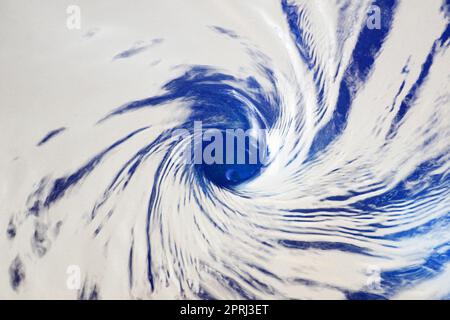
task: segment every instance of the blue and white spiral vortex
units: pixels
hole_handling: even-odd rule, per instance
[[[36,145],[12,148],[4,165],[6,186],[2,195],[5,208],[0,221],[6,236],[1,246],[3,252],[1,296],[80,298],[293,299],[331,299],[450,298],[450,44],[449,1],[280,1],[206,1],[161,4],[141,2],[128,14],[104,17],[92,7],[91,32],[64,40],[72,50],[54,49],[74,66],[74,71],[53,71],[46,86],[70,96],[71,76],[84,91],[75,102],[52,101],[64,110],[47,135],[26,135]],[[212,168],[183,163],[176,155],[193,138],[174,135],[180,129],[191,131],[196,120],[208,128],[264,129],[269,160],[243,182],[225,187],[205,173]],[[82,286],[77,290],[67,289],[67,266],[80,266]],[[381,26],[376,29],[368,28],[366,22],[374,5],[381,10]],[[48,119],[54,109],[41,105],[40,113]],[[124,48],[118,44],[140,41]]]

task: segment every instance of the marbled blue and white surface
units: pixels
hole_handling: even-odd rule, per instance
[[[450,5],[448,0],[309,1],[273,0],[108,1],[0,1],[0,150],[0,298],[125,299],[235,299],[404,299],[450,299]],[[192,130],[195,120],[210,128],[264,129],[269,161],[246,177],[229,186],[220,166],[187,165],[174,156],[191,137],[176,138],[177,129]],[[80,8],[80,29],[68,29],[66,23],[70,4]],[[367,22],[375,7],[380,9],[380,28],[369,28]]]

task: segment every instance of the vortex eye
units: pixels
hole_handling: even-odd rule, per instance
[[[209,180],[215,184],[221,187],[229,187],[236,186],[253,178],[258,175],[261,169],[262,165],[260,164],[202,164],[203,168],[204,176]]]
[[[221,131],[219,131],[211,135],[206,135],[207,139],[202,141],[202,163],[198,164],[205,178],[220,187],[231,187],[239,185],[257,176],[262,169],[265,152],[262,152],[265,144],[261,143],[260,139],[256,139],[248,134],[240,136],[240,134]]]

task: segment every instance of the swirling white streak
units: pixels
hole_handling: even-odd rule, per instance
[[[137,1],[133,7],[118,0],[105,12],[101,2],[80,1],[86,28],[97,28],[98,32],[87,40],[83,32],[71,32],[58,27],[54,15],[65,8],[63,4],[23,8],[7,0],[0,23],[18,27],[18,36],[0,31],[8,49],[1,53],[3,74],[1,90],[3,135],[1,173],[3,177],[1,227],[15,225],[15,237],[0,241],[0,297],[117,298],[248,298],[343,299],[361,291],[378,298],[446,298],[450,294],[449,263],[450,152],[449,59],[448,41],[437,46],[426,80],[416,92],[416,99],[398,124],[395,119],[406,97],[415,84],[428,57],[449,23],[441,1],[408,0],[397,3],[389,30],[366,80],[351,80],[353,95],[344,127],[329,144],[312,154],[311,149],[322,128],[334,118],[342,81],[346,77],[360,33],[365,27],[369,2],[307,1],[290,2],[301,14],[298,24],[311,60],[309,65],[299,56],[299,48],[279,1],[178,1],[174,3]],[[279,116],[266,135],[272,161],[258,177],[231,190],[221,188],[195,175],[193,169],[182,166],[176,154],[182,146],[176,139],[161,137],[169,130],[183,125],[191,114],[192,101],[180,99],[101,119],[130,102],[161,94],[160,86],[198,65],[207,66],[240,79],[254,77],[267,95],[279,97]],[[69,176],[105,150],[94,169],[46,206],[56,179]],[[78,264],[82,271],[82,289],[68,290],[66,267]],[[25,275],[18,287],[11,286],[11,262],[19,256]],[[150,48],[128,59],[112,59],[140,41]],[[41,147],[35,146],[37,140],[50,130],[62,126],[69,128]],[[381,287],[368,287],[368,271],[374,266],[383,272]],[[442,267],[425,271],[427,258],[441,254]],[[37,9],[45,19],[40,30],[30,31]],[[230,81],[237,90],[251,91],[244,83]],[[232,35],[215,32],[214,25],[233,31]],[[130,138],[109,151],[110,146],[133,133]],[[37,214],[29,214],[36,200],[40,204]],[[273,71],[273,84],[261,66]],[[22,15],[21,26],[13,18],[19,11]],[[25,45],[18,42],[31,34],[33,38]],[[164,39],[154,46],[152,39]],[[208,120],[222,122],[220,116]]]

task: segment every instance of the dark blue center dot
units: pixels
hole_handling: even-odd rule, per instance
[[[240,141],[234,136],[221,130],[221,138],[218,143],[213,136],[210,141],[203,141],[201,146],[203,158],[201,164],[197,164],[203,172],[204,177],[216,185],[220,187],[228,188],[237,186],[254,178],[259,175],[263,167],[265,151],[261,149],[266,147],[262,139],[258,139],[246,137]]]

